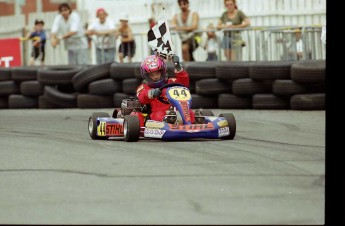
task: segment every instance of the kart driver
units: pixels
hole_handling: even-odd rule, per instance
[[[164,103],[157,98],[161,96],[165,96],[165,89],[163,89],[163,93],[159,88],[164,85],[168,83],[179,83],[189,88],[189,78],[188,74],[182,67],[179,61],[179,57],[175,55],[171,58],[175,66],[175,71],[174,71],[176,78],[168,78],[167,70],[167,66],[163,59],[162,59],[157,55],[150,55],[144,59],[140,67],[141,71],[141,75],[144,81],[137,89],[137,96],[139,101],[142,105],[149,104],[151,108],[150,120],[162,121],[167,113],[171,105],[167,103]],[[194,123],[194,112],[190,109],[190,114],[192,123]]]

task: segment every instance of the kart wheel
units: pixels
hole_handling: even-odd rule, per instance
[[[126,142],[135,142],[139,140],[140,134],[140,122],[138,116],[134,115],[126,115],[124,119],[124,138]]]
[[[100,112],[95,112],[89,117],[88,126],[88,131],[90,136],[93,140],[98,139],[108,139],[108,137],[98,137],[97,134],[97,118],[100,117],[110,117],[108,113]]]
[[[214,116],[214,114],[211,110],[203,109],[205,110],[200,110],[201,115],[204,116]]]
[[[227,120],[230,132],[230,135],[226,137],[222,138],[224,139],[228,139],[233,140],[236,134],[236,121],[234,115],[231,113],[223,113],[219,115],[219,117],[223,117]]]

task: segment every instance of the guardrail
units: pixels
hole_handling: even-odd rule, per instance
[[[301,27],[295,26],[254,27],[238,29],[231,29],[217,30],[207,29],[194,31],[194,33],[201,33],[201,39],[198,48],[194,50],[193,54],[196,61],[206,61],[207,57],[207,53],[204,47],[206,42],[208,30],[216,33],[216,37],[218,61],[227,61],[224,55],[224,49],[221,49],[224,32],[239,33],[240,39],[233,39],[231,44],[236,53],[235,61],[276,61],[299,60],[309,59],[312,60],[325,59],[326,53],[325,45],[322,44],[321,37],[322,26],[317,25],[313,26],[305,26]],[[48,39],[46,45],[46,58],[45,63],[48,65],[68,64],[67,59],[67,53],[62,44],[54,48],[50,45],[49,38],[50,31],[46,30]],[[152,53],[147,43],[147,33],[133,33],[136,44],[136,50],[132,62],[140,62],[146,56]],[[31,53],[31,42],[26,42],[22,41],[22,59],[23,65],[27,65],[29,61]],[[177,32],[171,30],[171,35],[175,50],[175,53],[181,56],[181,41]],[[10,31],[0,33],[0,39],[12,37],[22,37],[24,33],[22,29]],[[96,39],[92,38],[90,50],[90,64],[96,64]],[[121,41],[119,37],[116,41],[116,51],[114,60],[119,61],[118,55],[119,47]],[[300,41],[296,40],[297,33],[300,33]]]

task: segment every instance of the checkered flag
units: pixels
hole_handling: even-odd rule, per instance
[[[161,18],[158,22],[153,28],[148,31],[148,44],[151,48],[152,50],[157,52],[160,56],[162,56],[166,59],[168,58],[167,57],[174,54],[174,52],[172,48],[172,43],[170,34],[168,24],[165,18]]]

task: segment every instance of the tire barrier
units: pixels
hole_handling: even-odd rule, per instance
[[[183,64],[190,77],[190,89],[192,96],[192,107],[206,109],[210,108],[233,109],[281,109],[304,110],[325,110],[325,88],[326,67],[325,60],[307,60],[301,61],[231,62],[184,62]],[[0,109],[13,108],[29,108],[52,109],[59,108],[109,108],[120,107],[123,99],[136,95],[136,89],[142,81],[139,62],[121,64],[116,62],[106,64],[82,66],[60,65],[56,66],[0,68]],[[169,78],[174,77],[174,66],[170,61],[167,65]]]

